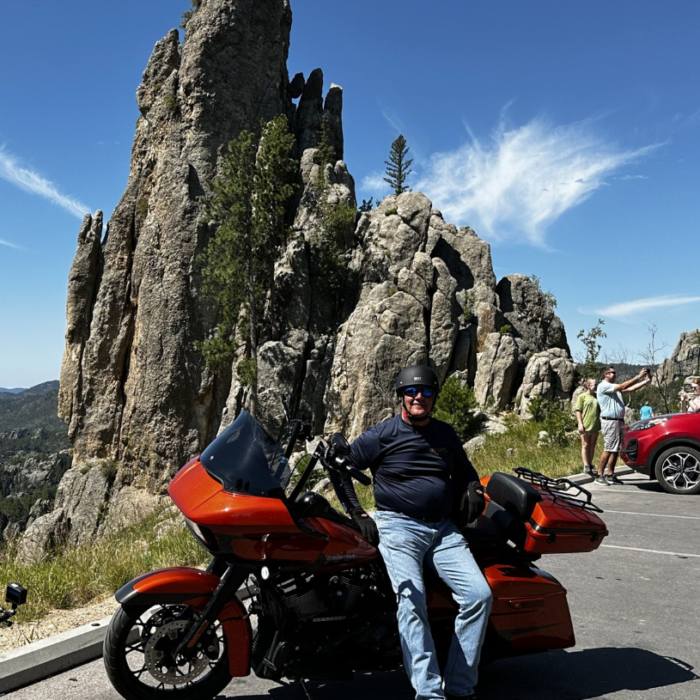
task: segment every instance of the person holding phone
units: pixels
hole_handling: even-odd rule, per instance
[[[694,378],[691,382],[691,392],[683,391],[680,392],[681,402],[681,412],[694,413],[700,412],[700,378]]]
[[[599,462],[596,483],[608,486],[623,484],[621,480],[613,474],[621,446],[621,436],[625,415],[625,405],[622,397],[622,393],[630,393],[640,390],[650,382],[650,371],[645,367],[640,373],[631,379],[621,383],[616,383],[616,370],[612,365],[604,370],[604,378],[599,384],[597,390],[597,397],[601,410],[601,423],[604,442],[604,451]]]

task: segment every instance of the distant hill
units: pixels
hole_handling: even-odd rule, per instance
[[[4,398],[10,398],[11,396],[32,395],[36,395],[48,393],[54,391],[58,392],[59,386],[59,380],[52,380],[34,386],[30,388],[16,388],[12,389],[0,388],[0,394],[6,394],[11,395]]]
[[[21,392],[20,396],[37,395],[53,392],[58,392],[60,384],[58,380],[52,380],[36,385]]]
[[[57,415],[59,381],[49,381],[15,394],[0,394],[0,458],[18,450],[36,452],[45,454],[70,447],[67,435],[67,426]]]
[[[57,415],[59,381],[50,381],[13,393],[6,391],[0,393],[0,539],[10,540],[23,530],[32,511],[36,517],[50,510],[59,480],[71,464],[70,445],[67,434],[67,426]]]

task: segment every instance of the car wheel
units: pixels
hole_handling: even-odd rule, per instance
[[[656,477],[661,487],[670,494],[695,494],[700,493],[700,450],[683,446],[677,446],[668,449],[659,455],[656,461],[655,468]]]

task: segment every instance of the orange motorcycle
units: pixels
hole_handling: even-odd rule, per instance
[[[379,551],[365,540],[351,520],[333,508],[321,494],[306,490],[312,472],[320,465],[336,485],[343,472],[368,485],[371,479],[348,463],[349,443],[337,433],[328,444],[320,442],[301,474],[292,474],[288,461],[299,438],[310,439],[310,426],[297,420],[289,421],[286,448],[271,438],[251,415],[243,410],[234,423],[174,477],[169,492],[196,540],[213,556],[207,570],[179,567],[144,573],[115,594],[120,606],[110,624],[104,647],[105,669],[115,689],[127,700],[214,698],[232,679],[253,673],[265,679],[294,681],[352,679],[353,673],[395,669],[403,663],[396,619],[396,602]],[[493,592],[493,604],[481,661],[574,646],[575,640],[564,586],[534,563],[544,554],[594,551],[608,533],[588,492],[565,479],[554,480],[519,467],[514,475],[499,473],[483,478],[488,505],[484,514],[462,531]],[[426,570],[426,584],[431,627],[439,656],[446,652],[453,633],[456,605],[448,588]]]

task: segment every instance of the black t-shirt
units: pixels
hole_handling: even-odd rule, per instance
[[[445,422],[433,419],[423,427],[409,424],[398,415],[367,430],[352,443],[350,459],[356,467],[363,470],[370,469],[374,479],[374,494],[377,508],[401,513],[415,518],[448,518],[452,512],[454,492],[461,493],[469,482],[478,480],[478,476],[453,428]],[[357,505],[356,497],[352,488],[351,502],[355,496],[353,505]]]

